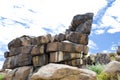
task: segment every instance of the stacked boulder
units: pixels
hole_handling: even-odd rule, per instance
[[[88,38],[91,31],[91,27],[93,19],[93,13],[87,13],[83,15],[78,15],[74,16],[74,17],[69,28],[70,29],[67,29],[65,33],[61,33],[54,36],[52,36],[49,34],[48,34],[44,36],[33,37],[27,36],[25,35],[15,39],[11,41],[8,45],[9,51],[4,53],[4,55],[6,59],[3,66],[3,69],[13,69],[18,67],[27,66],[40,67],[49,63],[58,63],[65,64],[73,66],[77,66],[78,67],[83,64],[83,59],[85,54],[86,56],[88,52],[88,45],[87,47],[88,42]]]

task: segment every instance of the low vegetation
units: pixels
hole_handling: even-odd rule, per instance
[[[4,77],[1,73],[0,76],[0,80],[4,80]]]
[[[97,80],[120,80],[120,75],[114,74],[111,73],[111,74],[104,73],[103,71],[104,65],[99,64],[95,65],[87,66],[87,69],[91,70],[95,72],[96,72],[97,76]]]
[[[93,65],[89,66],[91,65],[87,66],[87,69],[91,70],[97,73],[98,74],[100,74],[103,70],[103,68],[104,66],[100,64],[96,64],[98,65]]]

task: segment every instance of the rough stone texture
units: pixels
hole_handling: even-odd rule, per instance
[[[32,53],[31,52],[33,46],[21,46],[23,47],[14,48],[13,47],[11,51],[10,49],[9,56],[8,57],[14,56],[20,54]]]
[[[120,56],[115,56],[115,60],[120,62]]]
[[[79,15],[74,16],[73,21],[72,19],[71,25],[69,29],[68,30],[67,28],[65,33],[60,33],[54,36],[53,36],[50,34],[45,35],[41,35],[36,37],[24,35],[15,39],[8,43],[8,47],[9,51],[4,53],[4,56],[6,59],[3,66],[3,69],[12,69],[23,66],[32,66],[37,67],[42,66],[51,62],[64,64],[76,66],[81,66],[82,63],[83,65],[83,58],[88,52],[88,45],[87,47],[88,42],[88,38],[91,31],[91,27],[93,18],[93,13],[85,13],[87,14]]]
[[[36,39],[38,45],[41,44],[45,44],[50,42],[49,37],[47,36],[38,36]]]
[[[109,74],[114,74],[112,75],[117,74],[119,74],[120,76],[120,62],[116,61],[113,61],[111,62],[105,66],[104,70],[102,71]]]
[[[85,64],[90,65],[95,65],[96,64],[95,57],[96,59],[96,55],[92,54],[90,55],[86,58]]]
[[[88,44],[88,35],[86,34],[82,34],[78,32],[71,32],[70,34],[66,34],[66,38],[67,40],[77,44],[81,44],[86,45]]]
[[[8,72],[5,77],[5,80],[14,80],[15,72],[19,69],[15,68],[17,69],[13,69],[13,70]]]
[[[48,55],[44,54],[43,55],[35,56],[34,56],[32,60],[33,60],[33,66],[35,67],[42,66],[48,64]]]
[[[81,58],[81,54],[79,53],[68,53],[60,51],[58,52],[51,52],[50,55],[50,60],[48,61],[53,62],[59,62],[69,60]]]
[[[61,34],[55,35],[54,41],[56,41],[60,42],[65,40],[65,34],[59,33]]]
[[[118,46],[117,53],[119,56],[120,54],[120,46]]]
[[[21,67],[14,69],[13,70],[8,72],[5,77],[5,80],[27,80],[30,73],[32,69],[32,67],[30,66],[23,66],[25,67]]]
[[[96,80],[96,73],[89,70],[84,69],[80,69],[78,68],[65,65],[59,64],[49,64],[47,65],[42,67],[38,70],[39,71],[35,73],[31,76],[31,80]]]
[[[102,53],[98,53],[96,56],[95,61],[95,63],[104,64],[106,64],[110,62],[111,60],[110,56],[107,54]]]
[[[15,56],[9,57],[7,57],[4,63],[3,68],[4,69],[13,69],[17,67],[23,66],[32,65],[32,56],[29,54],[20,54]]]
[[[15,48],[23,46],[27,46],[31,45],[31,37],[25,35],[23,36],[22,36],[13,40],[12,41],[8,43],[8,49],[11,50],[13,48]]]
[[[78,15],[74,16],[72,21],[71,24],[70,28],[69,28],[71,31],[75,31],[86,34],[90,34],[91,30],[92,20],[93,22],[93,15],[95,14],[91,13],[87,13],[83,15]]]
[[[5,58],[9,57],[9,53],[11,53],[7,51],[5,52],[4,53],[4,58]]]
[[[31,53],[32,56],[40,55],[46,53],[44,52],[45,46],[46,45],[35,45],[32,50]]]
[[[54,43],[49,43],[47,46],[46,52],[55,52],[60,51],[74,53],[74,52],[78,53],[83,52],[84,53],[88,53],[88,47],[84,45],[79,45],[71,43],[63,42],[52,42]],[[51,46],[52,46],[52,47],[51,48]]]

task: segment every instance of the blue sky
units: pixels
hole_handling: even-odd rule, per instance
[[[119,11],[120,5],[120,0],[19,0],[0,0],[0,46],[0,66],[2,66],[4,59],[4,57],[3,56],[5,51],[8,50],[7,47],[8,42],[17,37],[19,37],[23,35],[37,36],[44,35],[49,33],[53,35],[58,34],[62,32],[63,33],[65,32],[65,28],[66,30],[70,24],[72,19],[74,15],[79,14],[83,14],[89,12],[93,12],[94,14],[94,18],[92,26],[92,30],[90,35],[89,38],[89,45],[88,43],[89,49],[89,53],[93,53],[95,54],[99,52],[116,52],[117,46],[120,45],[120,20],[120,9]]]

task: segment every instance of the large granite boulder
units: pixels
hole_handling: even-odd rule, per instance
[[[113,61],[111,62],[105,66],[104,70],[103,71],[103,72],[111,74],[109,73],[119,73],[120,75],[120,62],[116,61]]]
[[[115,60],[120,62],[120,56],[115,56]]]
[[[113,61],[111,62],[105,66],[104,71],[103,69],[103,73],[105,73],[106,74],[108,79],[106,80],[119,80],[120,72],[120,62],[116,61]]]
[[[96,80],[96,73],[89,70],[84,69],[80,69],[76,67],[72,67],[67,65],[59,64],[51,64],[53,63],[49,64],[40,68],[38,71],[31,76],[31,80]]]
[[[20,67],[12,70],[12,71],[7,72],[7,74],[5,76],[5,80],[28,80],[30,72],[31,73],[33,69],[31,66],[23,66],[25,67]]]

